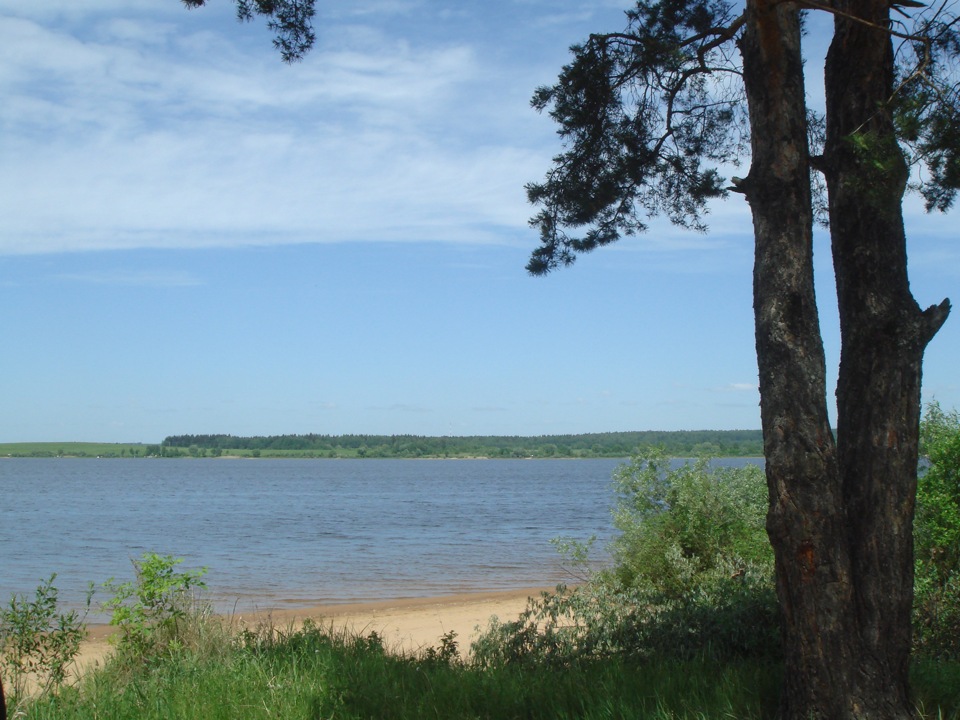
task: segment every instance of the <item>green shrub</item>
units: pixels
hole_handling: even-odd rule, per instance
[[[669,599],[680,600],[708,587],[748,573],[773,576],[773,555],[765,529],[767,494],[762,470],[753,464],[740,468],[711,468],[709,459],[704,458],[670,470],[670,461],[661,450],[643,451],[616,471],[614,480],[617,502],[614,512],[614,526],[620,532],[611,545],[613,568],[606,573],[606,579],[622,587],[655,592]]]
[[[945,413],[936,402],[929,405],[921,425],[921,450],[928,464],[921,471],[918,479],[917,506],[914,531],[916,566],[914,614],[915,649],[929,655],[960,658],[960,417],[956,411]]]
[[[53,574],[39,585],[32,600],[22,595],[12,595],[6,607],[0,609],[0,643],[4,679],[8,681],[14,697],[20,699],[25,696],[29,678],[34,679],[41,694],[58,689],[64,682],[68,668],[79,652],[80,644],[86,635],[85,622],[86,613],[81,614],[76,610],[64,612],[59,609],[58,590],[53,584],[57,574]],[[85,607],[89,608],[93,593],[92,588],[87,596]]]
[[[116,638],[118,653],[122,656],[143,661],[169,650],[175,650],[182,645],[186,628],[203,610],[195,593],[206,586],[201,579],[207,573],[205,568],[180,572],[175,569],[183,560],[169,555],[144,553],[139,560],[133,560],[135,580],[117,584],[112,578],[103,585],[112,596],[102,607],[111,614],[110,624],[118,627],[120,631]]]
[[[778,611],[773,582],[773,556],[765,533],[766,491],[762,470],[752,465],[741,468],[712,468],[706,458],[673,470],[663,451],[646,451],[618,469],[614,477],[617,499],[613,522],[619,533],[610,545],[612,564],[572,591],[562,586],[532,601],[516,622],[495,622],[472,646],[474,657],[484,666],[526,662],[562,664],[600,657],[617,656],[646,659],[659,658],[729,660],[735,658],[767,658],[779,655]],[[583,571],[588,567],[589,545],[562,539],[555,544],[567,555],[567,563]]]
[[[774,591],[767,580],[743,579],[715,593],[697,592],[683,599],[671,599],[635,589],[615,588],[602,582],[594,582],[571,589],[560,585],[555,591],[530,600],[527,607],[516,620],[504,622],[494,617],[485,632],[476,639],[471,648],[474,662],[481,667],[497,667],[507,664],[523,664],[561,666],[604,658],[619,657],[642,661],[705,660],[720,662],[742,659],[779,659],[778,607]]]
[[[452,630],[441,635],[439,646],[429,646],[420,655],[421,664],[429,665],[440,665],[459,666],[463,664],[463,660],[461,656],[457,639],[457,632]]]

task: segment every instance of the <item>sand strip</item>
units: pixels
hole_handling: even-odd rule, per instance
[[[537,596],[544,590],[554,590],[550,588],[527,588],[523,590],[461,594],[429,598],[411,598],[343,605],[325,605],[299,610],[263,610],[251,617],[241,615],[236,618],[249,625],[268,617],[278,628],[300,623],[307,618],[336,627],[343,627],[364,635],[375,630],[383,639],[388,648],[411,652],[438,645],[443,634],[454,631],[462,650],[466,651],[479,632],[477,628],[485,628],[492,615],[504,620],[516,618],[526,607],[528,598]]]
[[[376,631],[390,650],[413,652],[438,645],[443,634],[454,631],[462,654],[467,653],[471,642],[478,636],[478,626],[485,629],[492,615],[504,620],[514,619],[526,608],[527,599],[553,587],[452,595],[430,598],[408,598],[364,603],[323,605],[294,610],[265,608],[252,613],[238,614],[228,619],[238,627],[254,628],[261,622],[269,623],[280,629],[299,626],[307,618],[325,626],[331,624],[336,628],[345,628],[363,635]],[[116,629],[107,625],[90,625],[88,639],[83,643],[77,662],[79,672],[102,663],[113,649],[107,639]]]

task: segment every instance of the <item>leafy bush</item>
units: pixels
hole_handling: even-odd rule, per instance
[[[614,511],[614,525],[619,532],[611,547],[614,565],[605,578],[624,588],[636,588],[661,594],[664,598],[679,600],[725,580],[751,572],[772,576],[773,556],[765,528],[767,496],[763,472],[756,464],[737,468],[712,468],[707,457],[671,470],[669,460],[661,450],[642,452],[616,471],[613,479],[618,502]]]
[[[472,645],[473,662],[482,667],[498,667],[511,664],[526,664],[560,666],[603,658],[617,657],[643,661],[700,660],[723,662],[740,659],[776,659],[779,655],[778,609],[774,592],[769,585],[749,582],[731,586],[721,594],[697,593],[681,600],[671,600],[638,590],[616,589],[603,583],[590,583],[572,589],[562,586],[531,601],[517,620],[504,622],[494,617],[486,630]]]
[[[422,653],[420,659],[422,663],[429,665],[438,665],[461,666],[463,663],[459,648],[456,631],[451,630],[445,633],[441,636],[439,646],[429,646]]]
[[[36,681],[39,691],[43,694],[60,687],[64,682],[68,668],[79,652],[80,644],[86,635],[85,622],[86,612],[82,615],[76,610],[64,612],[59,609],[58,590],[53,584],[57,574],[53,574],[36,588],[34,600],[22,595],[11,595],[8,605],[0,610],[0,648],[2,652],[4,676],[9,681],[13,697],[22,698],[26,695],[28,681],[31,677]],[[87,597],[86,604],[88,609],[93,593],[92,588]]]
[[[758,467],[712,468],[706,458],[672,470],[663,451],[647,451],[617,470],[614,480],[617,497],[613,523],[620,532],[610,546],[613,564],[571,591],[563,586],[532,601],[516,622],[496,622],[473,645],[474,658],[484,666],[523,662],[562,664],[589,658],[620,655],[638,658],[667,657],[686,659],[705,656],[718,661],[744,657],[770,657],[779,654],[778,611],[773,582],[773,556],[765,532],[766,493],[763,473]],[[587,545],[562,540],[557,545],[568,553],[568,560],[580,568],[587,567]]]
[[[921,652],[937,656],[960,658],[960,416],[956,411],[945,413],[936,402],[929,405],[921,425],[921,450],[928,464],[918,478],[917,506],[914,532],[916,564],[914,615],[915,646]]]
[[[139,560],[133,560],[135,580],[117,584],[112,578],[103,585],[113,596],[102,605],[111,615],[110,624],[118,627],[120,631],[116,641],[119,654],[145,661],[166,650],[175,650],[183,641],[183,634],[187,623],[201,613],[196,592],[206,586],[201,579],[207,573],[205,568],[177,573],[176,568],[183,560],[169,555],[144,553]]]

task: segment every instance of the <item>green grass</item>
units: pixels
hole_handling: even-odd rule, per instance
[[[918,705],[923,711],[925,717],[947,720],[957,720],[960,716],[960,662],[956,661],[951,662],[920,658],[913,661],[911,676],[912,688]]]
[[[777,671],[766,665],[748,663],[717,668],[703,662],[633,665],[612,661],[558,668],[531,669],[512,666],[489,669],[385,653],[378,641],[315,629],[260,646],[237,647],[214,654],[181,653],[136,673],[110,664],[83,684],[25,708],[24,719],[103,719],[114,718],[224,720],[236,718],[397,718],[523,718],[538,719],[634,717],[639,718],[769,718],[775,706]]]
[[[301,632],[263,632],[241,636],[220,636],[200,649],[176,651],[146,664],[112,661],[78,686],[22,707],[24,720],[179,720],[366,718],[397,719],[422,718],[563,720],[625,717],[654,720],[762,719],[775,716],[780,670],[774,663],[745,660],[718,665],[706,660],[633,663],[614,659],[556,667],[511,665],[483,668],[421,656],[396,656],[385,651],[378,638],[356,636],[313,626]],[[915,672],[918,700],[927,718],[960,719],[960,663],[919,662]]]
[[[120,457],[143,456],[146,445],[137,443],[99,443],[77,442],[28,442],[24,443],[0,443],[0,457]]]

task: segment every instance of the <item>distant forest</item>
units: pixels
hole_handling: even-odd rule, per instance
[[[757,457],[763,455],[761,430],[704,431],[648,431],[598,433],[571,435],[513,436],[448,436],[434,437],[410,435],[321,435],[315,434],[243,437],[223,434],[205,435],[176,435],[165,438],[160,446],[146,446],[148,455],[203,457],[229,455],[261,457],[390,458],[571,458],[626,457],[645,447],[662,447],[670,455],[677,457],[711,456],[716,457]]]

